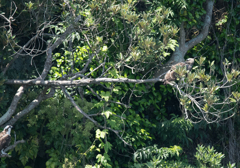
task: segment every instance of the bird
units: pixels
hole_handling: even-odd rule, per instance
[[[191,71],[192,68],[194,63],[194,58],[188,58],[185,62],[181,62],[171,66],[171,68],[166,74],[164,78],[164,85],[168,84],[172,81],[176,81],[177,77],[176,75],[177,73],[175,71],[178,66],[184,67],[185,65],[186,69],[186,70]]]
[[[6,155],[8,154],[3,151],[9,146],[9,145],[11,141],[11,135],[10,135],[12,127],[11,125],[7,125],[4,129],[0,134],[0,147],[1,155]]]

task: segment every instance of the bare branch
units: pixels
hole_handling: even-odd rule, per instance
[[[20,141],[15,141],[13,145],[7,147],[4,151],[5,152],[10,151],[8,150],[14,149],[17,145],[21,143],[25,143],[25,140],[18,140]],[[11,157],[11,156],[7,154],[8,155],[0,155],[0,158],[5,157]]]
[[[48,94],[46,94],[46,93],[49,88],[50,87],[46,87],[39,96],[35,99],[23,110],[19,112],[13,117],[12,117],[10,121],[9,121],[4,125],[14,125],[17,120],[21,118],[25,115],[27,114],[33,109],[37,106],[44,100],[49,98],[53,96],[55,92],[56,91],[52,88]]]
[[[102,82],[107,83],[112,83],[110,82],[117,83],[139,83],[137,84],[144,83],[149,83],[158,82],[158,81],[162,82],[163,80],[158,78],[146,79],[135,79],[121,78],[117,79],[109,78],[95,78],[97,79],[87,78],[89,79],[73,80],[75,81],[64,80],[52,81],[48,80],[42,81],[44,80],[8,80],[4,83],[6,84],[21,85],[35,85],[52,86],[56,87],[61,86],[82,86],[92,84],[97,84]]]
[[[29,80],[32,81],[36,81],[40,79],[43,80],[45,79],[52,65],[52,52],[57,46],[61,44],[64,39],[66,39],[66,37],[74,31],[74,26],[72,23],[67,29],[54,44],[49,47],[46,52],[47,56],[45,63],[44,68],[41,75],[37,79]],[[24,92],[24,88],[27,86],[21,86],[18,90],[8,110],[0,119],[0,125],[2,125],[11,118],[11,117],[15,111],[18,103]],[[36,98],[36,102],[32,102],[25,110],[22,110],[27,113],[29,112],[29,109],[33,109],[31,108],[36,106],[34,104],[38,105],[41,101],[39,101]],[[75,23],[76,22],[81,19],[81,15],[80,15],[75,19]],[[5,69],[4,71],[7,72],[5,71],[9,68],[9,64]],[[15,60],[18,56],[17,54],[14,59]],[[23,47],[21,51],[19,52],[23,51],[24,47]],[[40,100],[42,98],[38,99]],[[30,43],[31,39],[29,42]],[[21,112],[20,114],[22,114]]]
[[[201,33],[196,37],[186,43],[186,51],[188,50],[205,39],[208,34],[209,30],[209,25],[210,27],[212,17],[212,13],[214,1],[213,0],[209,0],[205,3],[207,3],[206,8],[206,13],[204,21],[204,23]]]
[[[10,106],[6,113],[0,118],[0,125],[2,125],[11,118],[15,111],[18,103],[23,94],[26,87],[27,86],[20,86],[17,92],[14,97]]]

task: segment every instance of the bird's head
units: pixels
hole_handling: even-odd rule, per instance
[[[186,60],[186,64],[188,64],[193,65],[194,63],[194,58],[189,58]]]
[[[5,130],[11,129],[13,127],[11,125],[7,125],[4,129]]]
[[[11,125],[7,125],[4,129],[5,132],[8,132],[6,133],[10,135],[12,127]]]

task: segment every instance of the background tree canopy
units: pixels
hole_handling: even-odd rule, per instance
[[[189,0],[148,1],[142,0],[107,0],[79,1],[71,0],[49,1],[45,0],[29,1],[15,1],[1,0],[0,11],[0,66],[1,70],[0,81],[0,126],[13,125],[11,145],[5,150],[11,157],[1,156],[1,163],[0,168],[25,168],[110,167],[231,167],[239,166],[240,161],[239,108],[240,91],[239,87],[240,41],[239,31],[240,9],[240,2],[232,0],[201,0],[197,1]],[[183,67],[177,67],[176,71],[178,80],[168,85],[163,85],[163,77],[173,64],[195,57],[195,63],[191,73]]]

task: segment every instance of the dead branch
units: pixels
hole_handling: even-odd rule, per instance
[[[25,143],[25,140],[21,140],[14,142],[14,144],[8,147],[3,151],[6,152],[10,150],[15,148],[18,144],[23,143]],[[0,158],[5,157],[11,157],[11,156],[7,154],[8,155],[1,155]]]
[[[66,39],[66,37],[74,31],[74,26],[72,23],[67,29],[60,37],[57,41],[50,46],[46,51],[47,58],[46,59],[43,70],[41,74],[38,78],[30,80],[30,81],[34,81],[43,80],[45,79],[48,73],[51,68],[52,64],[52,52],[56,47],[62,43],[62,41]],[[5,122],[9,120],[15,111],[18,103],[22,96],[24,92],[24,90],[26,86],[20,86],[18,90],[14,97],[10,106],[8,110],[0,119],[0,125],[4,124]],[[35,107],[34,104],[38,105],[41,102],[39,101],[35,101],[37,102],[32,102],[26,109],[22,110],[27,113],[29,112],[29,109],[33,109],[30,107]],[[77,22],[81,19],[81,15],[79,15],[75,20],[75,22]],[[6,66],[6,68],[5,71],[7,68]],[[22,114],[21,112],[20,114]],[[24,47],[23,48],[24,50]]]
[[[22,96],[26,87],[27,86],[20,86],[12,101],[10,106],[7,111],[0,119],[0,125],[4,124],[7,121],[11,118],[15,111],[18,103]]]
[[[145,83],[150,83],[159,82],[163,82],[163,80],[158,78],[146,79],[135,79],[121,78],[117,79],[109,78],[95,78],[97,79],[87,78],[89,79],[73,80],[74,81],[66,80],[58,80],[54,81],[46,80],[45,81],[41,80],[8,80],[4,83],[6,84],[19,85],[35,85],[50,86],[54,87],[63,86],[82,86],[92,84],[97,84],[102,82],[107,83],[138,83],[136,84]]]
[[[2,124],[7,125],[13,125],[21,118],[27,114],[33,109],[41,103],[42,101],[47,99],[53,96],[55,92],[55,91],[52,87],[49,93],[47,95],[46,93],[49,88],[50,87],[46,87],[39,96],[35,99],[23,110],[19,112],[14,116],[6,123],[5,124],[4,123],[0,123],[1,126]]]

